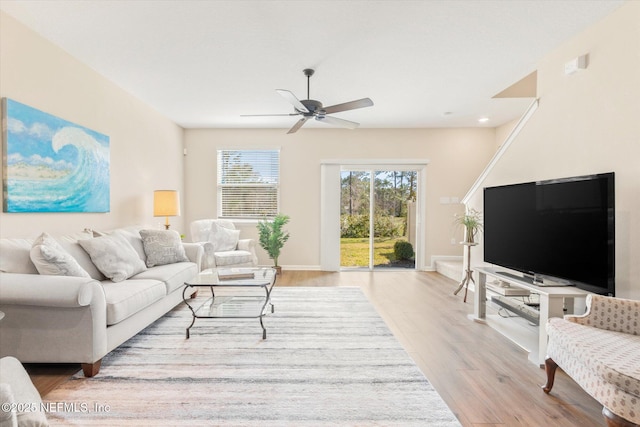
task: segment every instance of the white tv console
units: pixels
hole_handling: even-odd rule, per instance
[[[518,278],[511,275],[500,274],[505,270],[499,268],[478,267],[474,268],[479,274],[479,279],[474,291],[474,313],[472,319],[479,322],[486,323],[486,291],[487,275],[539,295],[540,307],[537,345],[525,345],[512,336],[506,335],[520,346],[529,350],[529,360],[533,363],[543,367],[546,356],[547,340],[546,324],[551,317],[562,317],[565,313],[564,308],[568,309],[566,314],[573,314],[573,303],[575,298],[586,298],[589,292],[570,286],[560,286],[556,287],[544,286],[537,286],[530,283],[523,278]]]

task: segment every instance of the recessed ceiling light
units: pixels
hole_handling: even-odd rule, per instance
[[[478,119],[478,122],[483,123],[485,123],[489,121],[489,118],[487,117],[483,117]]]

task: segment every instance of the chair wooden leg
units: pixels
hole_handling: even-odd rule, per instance
[[[605,419],[606,423],[608,427],[638,427],[638,424],[628,421],[613,413],[607,408],[603,407],[602,413]]]
[[[93,363],[82,363],[81,366],[85,377],[92,377],[98,374],[101,366],[101,359]]]
[[[555,374],[556,370],[558,366],[549,356],[545,360],[545,371],[547,376],[547,380],[546,384],[542,387],[543,391],[548,394],[551,390],[554,384]]]

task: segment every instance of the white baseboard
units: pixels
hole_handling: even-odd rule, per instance
[[[430,265],[425,267],[425,271],[435,271],[436,269],[436,261],[442,260],[449,261],[463,261],[463,257],[461,256],[453,256],[437,255],[433,255],[431,258],[431,263]]]
[[[296,270],[305,271],[321,271],[319,265],[282,265],[282,270],[285,271],[289,270],[290,271]],[[271,265],[260,265],[257,267],[274,267]]]

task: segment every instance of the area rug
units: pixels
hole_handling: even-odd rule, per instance
[[[78,374],[45,396],[45,401],[56,410],[47,414],[52,425],[104,426],[206,426],[459,426],[458,421],[393,335],[359,288],[355,287],[295,288],[276,288],[272,291],[275,312],[264,319],[268,337],[264,341],[258,319],[197,319],[191,330],[191,339],[185,339],[185,329],[191,321],[190,311],[183,304],[105,357],[99,374],[91,379]]]

